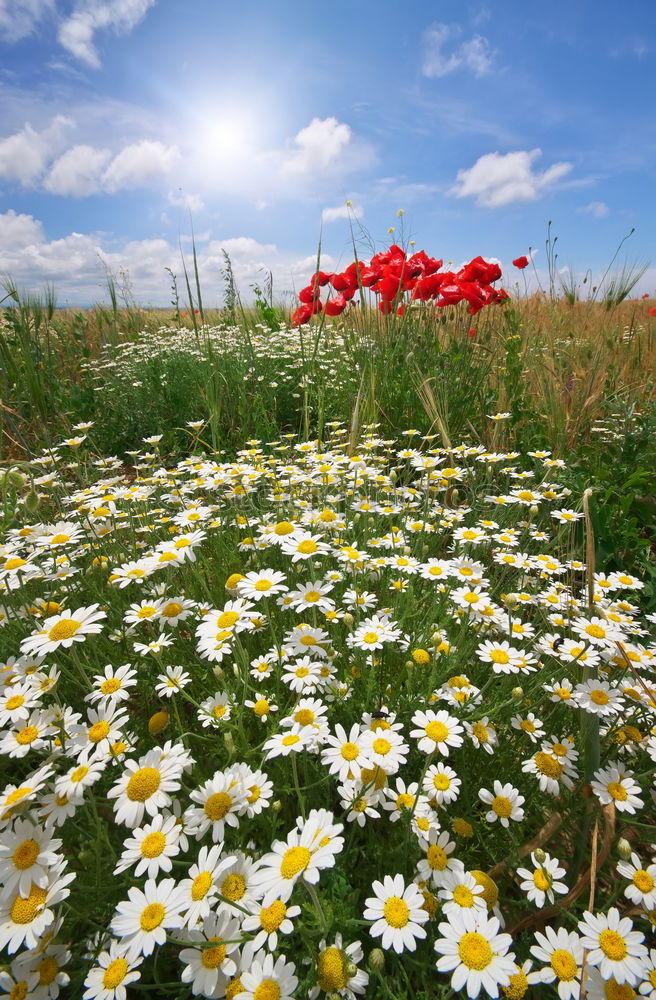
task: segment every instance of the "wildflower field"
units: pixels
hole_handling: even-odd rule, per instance
[[[2,464],[0,474],[0,995],[16,1000],[222,997],[250,1000],[489,997],[612,1000],[656,996],[656,406],[656,309],[616,291],[587,301],[501,290],[495,267],[477,258],[454,274],[430,257],[392,249],[335,275],[316,271],[291,312],[260,293],[256,307],[208,310],[190,288],[188,309],[153,315],[130,305],[67,313],[12,288],[0,321]]]

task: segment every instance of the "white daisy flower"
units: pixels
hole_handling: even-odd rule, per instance
[[[417,940],[426,938],[426,932],[423,925],[430,918],[424,907],[424,896],[413,882],[406,886],[402,875],[398,874],[394,876],[386,875],[383,882],[374,881],[372,885],[374,896],[367,898],[363,915],[365,920],[374,921],[369,933],[374,937],[382,937],[381,945],[384,950],[394,949],[397,954],[401,954],[404,950],[415,951]]]
[[[587,963],[593,967],[598,967],[600,974],[606,981],[612,977],[621,985],[625,983],[635,987],[643,978],[648,957],[647,947],[643,944],[644,936],[641,932],[633,930],[633,922],[627,917],[622,917],[617,908],[611,907],[607,913],[594,914],[586,910],[578,925],[581,933],[581,943],[587,951]]]
[[[533,870],[518,868],[517,875],[523,880],[520,885],[521,890],[526,892],[528,899],[541,909],[547,900],[553,905],[555,898],[555,894],[567,894],[568,888],[566,884],[557,880],[562,878],[566,873],[565,869],[560,867],[558,859],[544,853],[540,861],[533,851],[531,859]]]
[[[477,998],[482,988],[491,997],[498,996],[500,986],[508,986],[515,971],[514,955],[508,952],[513,940],[509,934],[499,933],[500,927],[499,920],[473,909],[450,913],[449,922],[440,923],[438,928],[441,935],[435,942],[434,946],[439,956],[436,963],[438,972],[451,974],[450,986],[455,992],[466,989],[468,997]]]
[[[165,944],[167,930],[180,929],[182,925],[181,913],[186,907],[185,893],[176,885],[175,880],[168,878],[158,883],[153,879],[147,879],[143,890],[133,886],[128,889],[128,900],[120,901],[110,924],[111,931],[119,940],[117,949],[130,962],[141,955],[148,956],[159,946]]]

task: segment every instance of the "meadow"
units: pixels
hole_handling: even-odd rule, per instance
[[[0,682],[0,995],[23,1000],[199,996],[247,1000],[362,996],[397,1000],[460,997],[656,999],[656,641],[656,318],[653,300],[631,300],[626,275],[583,297],[571,287],[526,293],[519,268],[506,297],[483,261],[442,281],[426,256],[399,254],[339,275],[312,276],[295,313],[275,303],[269,286],[244,308],[232,286],[220,309],[206,307],[198,281],[186,281],[186,304],[153,313],[115,295],[92,310],[57,310],[53,291],[26,296],[9,283],[0,322],[1,391]]]

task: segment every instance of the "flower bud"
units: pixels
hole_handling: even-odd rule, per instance
[[[169,713],[164,708],[151,716],[148,723],[148,730],[151,735],[157,735],[165,729],[169,721]]]
[[[622,860],[629,860],[632,853],[632,849],[630,843],[624,838],[619,838],[617,845],[617,850],[619,855]]]
[[[16,490],[22,489],[27,484],[27,478],[18,468],[10,468],[5,473],[2,480],[2,486]]]
[[[513,699],[519,700],[524,697],[524,692],[523,687],[520,686],[513,688],[511,692]]]
[[[537,864],[542,865],[546,860],[546,854],[543,849],[537,848],[534,852],[534,857]]]
[[[378,948],[374,948],[370,953],[368,961],[370,967],[373,971],[378,972],[382,971],[385,966],[385,956],[383,951]]]
[[[536,504],[532,504],[529,509],[531,514],[533,516],[537,514],[539,510],[538,506]]]
[[[40,507],[40,499],[37,492],[31,489],[23,501],[24,508],[30,515],[34,515]]]
[[[350,612],[346,612],[343,617],[344,622],[347,627],[351,627],[354,622],[354,616]]]
[[[217,663],[213,668],[213,673],[216,679],[220,681],[224,675],[224,671],[222,667]]]
[[[280,800],[276,800],[272,802],[271,807],[272,811],[277,814],[278,813],[282,810],[282,803]]]
[[[389,478],[392,483],[396,482],[398,477],[396,472],[393,468],[389,474]]]
[[[358,970],[357,965],[351,961],[347,961],[344,966],[344,970],[345,974],[349,979],[353,977],[357,974]]]
[[[234,743],[234,739],[231,732],[228,731],[224,733],[223,739],[225,747],[229,753],[233,752],[235,747]]]

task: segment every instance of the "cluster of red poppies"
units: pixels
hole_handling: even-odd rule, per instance
[[[408,256],[399,245],[391,245],[389,249],[373,256],[370,262],[354,262],[342,272],[330,273],[319,271],[313,275],[309,285],[298,293],[301,304],[292,316],[292,324],[296,326],[308,322],[314,314],[323,312],[330,317],[340,315],[359,288],[369,288],[378,297],[378,308],[384,315],[393,312],[402,316],[408,301],[434,301],[439,308],[467,301],[470,315],[475,315],[485,306],[503,301],[508,295],[503,288],[495,289],[491,285],[502,276],[499,264],[487,262],[479,255],[457,271],[441,271],[443,260],[429,257],[423,250]],[[322,302],[320,289],[327,286],[332,289],[330,296]]]

